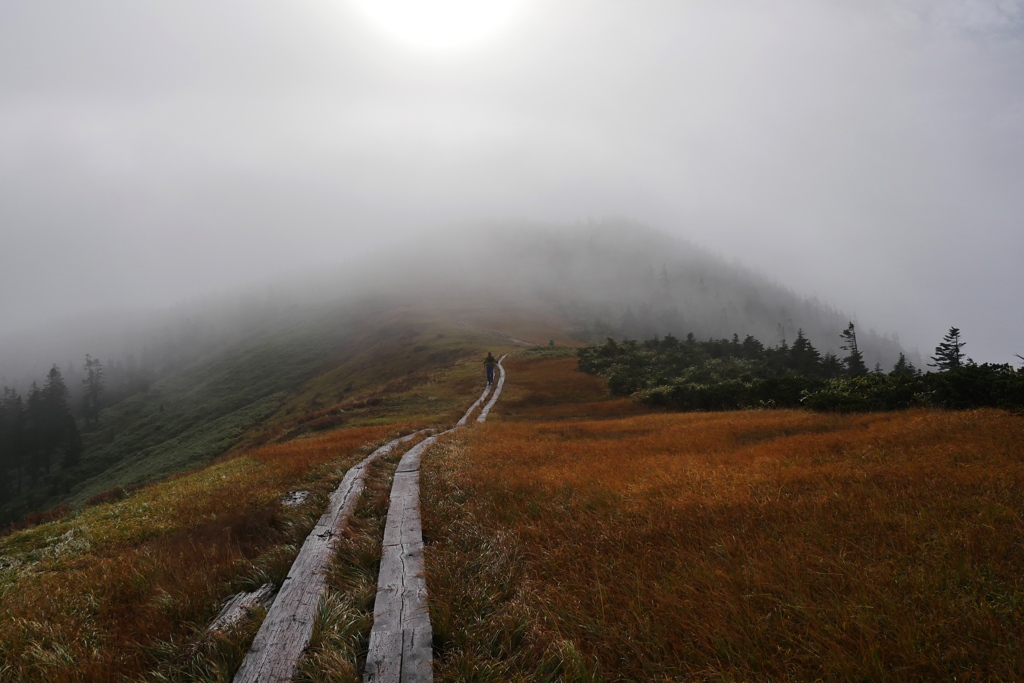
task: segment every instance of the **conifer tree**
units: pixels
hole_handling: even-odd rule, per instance
[[[42,391],[34,380],[31,385],[26,399],[25,418],[25,463],[27,471],[33,483],[37,480],[41,470],[45,472],[49,467],[49,455],[43,447],[43,443],[46,426],[45,411]]]
[[[78,464],[82,449],[81,438],[69,405],[69,392],[59,368],[55,364],[48,373],[43,390],[48,432],[44,442],[51,451],[59,448],[63,454],[61,464],[65,467],[70,467]]]
[[[47,455],[47,462],[55,450],[65,441],[65,416],[70,416],[70,410],[68,404],[68,390],[58,366],[54,365],[48,373],[42,390],[43,420],[44,429],[41,435],[41,443]]]
[[[819,375],[821,371],[821,357],[819,352],[805,336],[802,329],[798,329],[797,337],[793,345],[790,350],[790,367],[797,372],[808,377],[815,377]]]
[[[834,354],[830,353],[826,353],[822,359],[821,363],[822,373],[824,377],[829,379],[838,377],[844,373],[845,369],[843,362]]]
[[[104,370],[98,358],[94,359],[88,353],[85,358],[85,376],[82,380],[83,390],[82,402],[83,408],[83,414],[87,425],[98,423],[101,404],[101,397],[104,390]]]
[[[30,441],[31,456],[30,469],[35,480],[41,470],[44,475],[49,472],[55,450],[61,449],[63,453],[62,464],[66,466],[77,464],[81,451],[80,435],[68,405],[68,390],[58,366],[54,365],[48,373],[42,390],[34,382],[28,398],[26,416]]]
[[[746,335],[742,343],[743,357],[749,359],[760,359],[764,354],[765,349],[761,342],[751,335]]]
[[[858,347],[854,323],[851,320],[847,329],[840,334],[840,336],[844,343],[840,348],[849,352],[844,361],[848,374],[852,376],[859,376],[868,374],[868,370],[863,360],[863,356]]]
[[[960,340],[960,330],[955,327],[951,327],[949,331],[944,337],[942,342],[935,348],[935,355],[931,357],[932,363],[928,363],[929,367],[936,367],[940,372],[959,368],[963,366],[963,360],[965,356],[961,351],[965,343]]]
[[[891,371],[890,375],[897,376],[906,376],[908,377],[915,376],[919,373],[912,363],[907,360],[904,353],[900,352],[898,360]]]
[[[2,398],[0,398],[0,474],[0,498],[21,490],[21,470],[24,464],[25,453],[24,424],[25,417],[22,399],[14,390],[4,387]]]

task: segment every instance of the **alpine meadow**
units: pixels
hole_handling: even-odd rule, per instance
[[[316,3],[216,0],[204,3],[0,2],[0,683],[627,683],[1024,681],[1024,268],[1024,192],[1024,0],[945,0],[614,3],[610,0],[326,0]]]

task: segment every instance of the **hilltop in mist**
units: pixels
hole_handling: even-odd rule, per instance
[[[683,337],[690,333],[701,339],[753,335],[769,346],[794,341],[800,328],[823,352],[839,352],[839,334],[854,317],[816,299],[800,295],[749,268],[727,260],[693,244],[635,223],[609,220],[563,227],[498,225],[468,233],[457,233],[414,248],[415,256],[397,260],[395,292],[404,288],[419,291],[432,287],[438,296],[445,296],[445,289],[539,302],[565,316],[580,341],[597,341],[606,336],[644,339],[667,334]],[[897,339],[857,325],[867,362],[891,366],[902,349]]]
[[[506,223],[433,232],[344,266],[261,287],[218,294],[161,311],[85,316],[4,340],[0,354],[0,379],[21,387],[56,363],[73,376],[84,354],[138,365],[157,375],[184,366],[217,349],[319,319],[353,305],[387,307],[398,303],[457,309],[461,302],[495,306],[533,307],[561,317],[578,341],[694,334],[698,339],[753,335],[769,346],[794,340],[799,329],[822,351],[838,352],[839,334],[853,317],[813,298],[801,296],[751,269],[728,261],[692,244],[631,222],[609,220],[561,226]],[[897,339],[858,325],[861,348],[869,365],[891,366],[901,349]],[[920,366],[916,352],[909,357]]]

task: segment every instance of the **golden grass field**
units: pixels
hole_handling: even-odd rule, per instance
[[[235,591],[259,586],[265,581],[283,578],[298,547],[319,515],[329,492],[346,470],[394,429],[368,426],[256,449],[244,455],[144,489],[121,501],[89,507],[64,519],[4,538],[0,598],[4,611],[0,629],[0,681],[137,680],[160,660],[173,667],[173,659],[191,656],[186,647],[177,652],[174,644],[195,639],[194,629],[206,626],[216,614],[221,600]],[[279,500],[286,491],[301,488],[312,492],[311,502],[298,508],[284,508]]]
[[[892,413],[846,416],[787,411],[639,415],[631,404],[606,399],[597,378],[575,373],[572,359],[529,363],[510,363],[508,399],[490,421],[427,457],[423,479],[428,576],[439,657],[435,667],[439,681],[534,680],[1020,680],[1024,670],[1024,419],[997,411]]]
[[[794,411],[683,414],[652,411],[629,399],[609,399],[603,379],[578,372],[570,350],[519,351],[506,361],[509,381],[489,420],[441,441],[423,460],[423,518],[438,681],[945,680],[1016,680],[1024,678],[1024,420],[999,411],[949,412],[929,411],[843,416]],[[442,362],[401,368],[384,382],[339,371],[314,377],[265,425],[212,465],[0,539],[0,681],[229,681],[258,625],[258,617],[223,635],[204,632],[226,596],[281,579],[344,471],[390,435],[449,422],[479,394],[480,359],[454,356],[476,340],[428,325],[403,344],[425,357],[441,351]],[[357,681],[369,627],[389,481],[398,454],[376,465],[363,502],[331,570],[330,590],[321,605],[313,646],[299,668],[304,681]],[[547,323],[488,322],[481,314],[473,323],[521,338],[553,333]],[[306,505],[285,508],[280,497],[295,488],[313,492]],[[397,342],[366,361],[391,362],[405,352]],[[509,348],[506,340],[489,345],[496,353]]]
[[[205,632],[224,600],[236,592],[283,580],[304,538],[324,510],[327,497],[351,465],[389,438],[429,426],[449,426],[479,393],[483,369],[479,338],[493,335],[432,320],[394,323],[395,336],[371,330],[369,348],[314,377],[284,402],[279,412],[243,438],[240,444],[210,465],[124,494],[120,489],[99,497],[101,503],[59,515],[57,519],[0,538],[0,681],[230,681],[260,622],[258,617],[225,634]],[[359,600],[345,593],[346,566],[339,566],[320,623],[366,622],[366,590],[370,590],[370,610],[377,573],[361,577]],[[315,676],[316,662],[359,660],[358,645],[370,630],[357,627],[348,651],[317,650],[304,665],[304,680],[339,680],[334,671]],[[356,519],[353,529],[360,551],[342,547],[337,564],[357,557],[365,566],[380,549]],[[386,507],[390,476],[384,467],[383,480],[369,483],[368,498]],[[282,495],[297,489],[311,491],[308,501],[299,507],[282,506]],[[329,633],[320,633],[318,642],[336,642]],[[345,602],[348,611],[332,610]]]

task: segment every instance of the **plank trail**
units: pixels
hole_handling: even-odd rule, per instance
[[[502,390],[505,377],[505,372],[501,363],[506,356],[502,356],[498,362],[499,372],[500,372],[493,396],[481,412],[477,420],[478,423],[482,423],[486,421],[487,416],[499,397]]]
[[[355,507],[364,486],[367,467],[375,460],[424,432],[417,432],[394,440],[377,449],[358,464],[351,468],[331,496],[327,509],[305,541],[234,679],[234,683],[285,682],[292,679],[300,655],[311,637],[318,602],[326,586],[325,572],[333,554],[333,539],[343,531]]]
[[[485,387],[483,392],[480,397],[471,405],[462,418],[458,421],[457,426],[464,426],[467,422],[471,414],[486,398],[491,388],[491,384],[485,385]]]
[[[472,412],[487,396],[489,386],[453,429],[427,438],[404,455],[395,474],[384,536],[377,594],[374,609],[374,623],[371,632],[364,677],[366,683],[432,683],[432,628],[430,623],[423,560],[423,544],[420,514],[419,481],[419,468],[422,455],[436,440],[466,424]],[[477,421],[484,422],[489,411],[501,393],[505,377],[501,356],[498,362],[500,375],[492,397]]]

